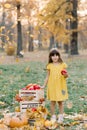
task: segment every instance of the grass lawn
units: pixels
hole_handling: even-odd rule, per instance
[[[23,88],[25,86],[30,83],[36,83],[42,85],[43,85],[46,74],[45,67],[46,63],[40,62],[28,62],[26,63],[10,65],[0,65],[0,101],[5,102],[5,104],[0,105],[0,111],[8,109],[11,111],[14,111],[15,106],[19,105],[17,104],[19,103],[15,102],[14,98],[16,94],[17,92],[18,94],[19,89]],[[87,111],[87,60],[83,59],[76,60],[72,59],[67,59],[66,61],[68,65],[68,69],[69,77],[67,80],[69,96],[69,101],[68,99],[65,103],[65,112],[66,114],[81,113],[86,113]],[[46,101],[46,106],[50,111],[49,107],[50,107],[49,101]],[[29,72],[26,72],[26,71],[28,67],[30,68]],[[56,113],[58,113],[58,109],[56,109]],[[45,91],[45,97],[46,95],[46,89]]]

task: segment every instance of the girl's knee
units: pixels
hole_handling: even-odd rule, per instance
[[[51,101],[51,104],[54,105],[57,103],[55,101]]]
[[[63,102],[62,101],[58,101],[58,103],[59,105],[63,105]]]

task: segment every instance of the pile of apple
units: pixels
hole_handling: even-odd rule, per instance
[[[41,90],[41,86],[37,84],[31,84],[33,83],[29,84],[23,88],[21,89],[24,90],[31,90],[29,91],[37,90]],[[21,101],[25,101],[26,97],[20,97],[18,93],[17,95],[16,93],[15,100],[19,102]],[[31,96],[27,97],[27,100],[30,100],[28,101],[33,100],[34,96]],[[39,103],[40,101],[42,103],[44,100],[45,102],[44,98],[39,99]]]
[[[40,90],[41,88],[41,86],[37,84],[31,84],[33,83],[29,84],[23,88],[21,89],[24,90]]]

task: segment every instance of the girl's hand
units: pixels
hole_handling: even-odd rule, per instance
[[[68,76],[67,72],[66,74],[63,74],[64,78],[67,78]]]
[[[41,86],[41,89],[44,89],[45,87],[46,86]]]

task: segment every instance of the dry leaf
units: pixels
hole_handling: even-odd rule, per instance
[[[5,102],[0,101],[0,105],[5,105]]]
[[[6,3],[5,5],[4,3],[4,7],[9,9],[10,7],[11,9],[11,4]]]
[[[67,104],[67,108],[70,109],[74,106],[73,105],[72,101],[68,101]]]
[[[19,58],[16,58],[15,61],[18,62],[20,61]]]
[[[87,129],[87,124],[86,122],[83,126],[83,127]]]
[[[74,125],[77,125],[81,123],[77,121],[75,121],[71,123],[72,127]]]
[[[30,71],[30,67],[26,67],[25,70],[26,74],[27,73]]]

